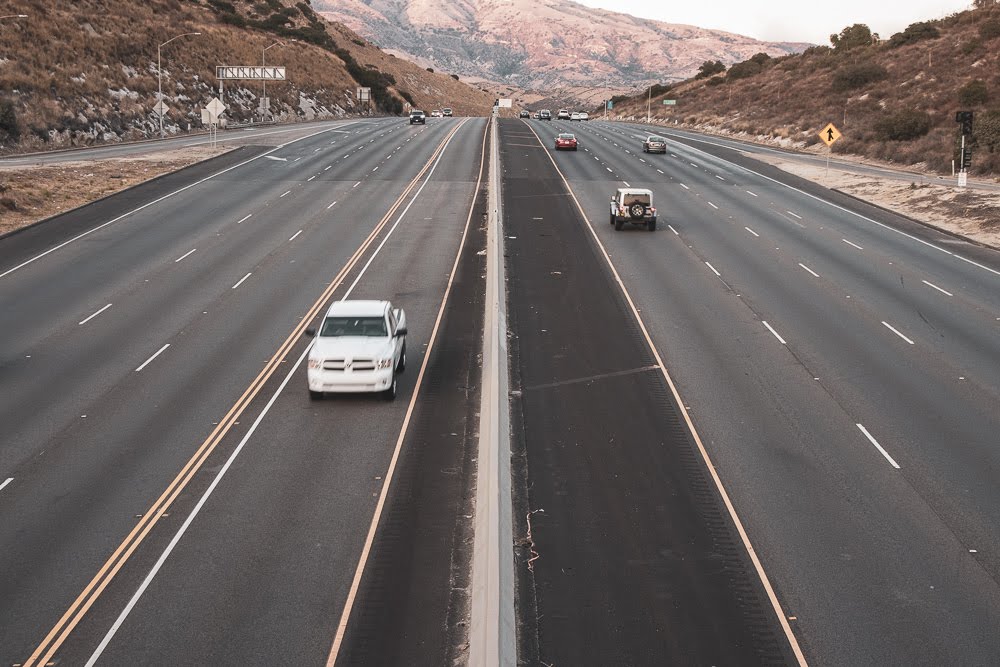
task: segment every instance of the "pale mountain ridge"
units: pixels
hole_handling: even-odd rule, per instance
[[[728,66],[763,51],[774,57],[802,51],[808,43],[766,42],[727,32],[651,20],[581,5],[570,0],[459,0],[444,3],[439,0],[313,0],[315,9],[327,18],[343,23],[385,49],[450,72],[539,90],[586,85],[600,85],[611,88],[627,88],[681,80],[692,76],[705,60],[720,60]]]

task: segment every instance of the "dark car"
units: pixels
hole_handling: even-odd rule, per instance
[[[578,142],[574,134],[568,133],[560,133],[555,140],[555,150],[571,150],[576,151],[578,148]]]
[[[521,112],[520,110],[519,117],[522,118],[529,118],[530,116],[530,112],[526,110],[522,110]]]
[[[409,120],[410,124],[426,124],[426,116],[424,111],[420,110],[412,110],[409,115]]]

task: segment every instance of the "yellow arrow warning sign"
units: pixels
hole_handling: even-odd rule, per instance
[[[824,143],[829,147],[842,136],[838,129],[831,123],[830,123],[819,132],[819,136]]]

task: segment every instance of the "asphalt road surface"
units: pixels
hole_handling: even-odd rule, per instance
[[[1000,467],[1000,260],[997,253],[884,213],[757,164],[732,151],[670,142],[666,155],[643,155],[638,134],[618,124],[532,121],[529,125],[538,132],[586,214],[571,222],[582,236],[593,233],[607,252],[635,304],[734,503],[808,661],[813,664],[990,664],[998,653],[1000,548],[998,478]],[[654,234],[637,228],[616,232],[607,222],[609,195],[624,184],[653,190],[660,226]],[[582,143],[579,152],[551,152],[552,137],[560,130],[575,131]]]
[[[485,120],[453,118],[412,127],[403,119],[340,121],[258,133],[238,150],[0,240],[0,660],[5,664],[463,664],[475,591],[470,590],[485,274]],[[994,664],[1000,651],[1000,495],[1000,260],[998,254],[784,174],[726,143],[672,138],[666,155],[643,155],[640,125],[500,120],[510,348],[519,654],[522,664],[745,664],[882,665]],[[395,402],[352,396],[309,401],[302,363],[309,342],[302,334],[334,298],[388,298],[408,311],[408,361]],[[660,227],[617,231],[607,223],[609,194],[625,185],[653,189]],[[551,139],[561,129],[578,133],[580,151],[554,153]]]
[[[177,193],[85,235],[47,222],[51,252],[39,257],[38,236],[16,234],[0,241],[0,311],[3,315],[0,481],[11,478],[0,491],[0,601],[0,659],[6,664],[87,664],[248,664],[399,663],[403,655],[425,664],[441,664],[461,648],[467,599],[451,590],[453,571],[467,569],[464,555],[478,390],[476,358],[481,339],[481,169],[486,122],[455,118],[413,127],[399,119],[313,130],[313,134],[240,164],[230,156],[157,182],[147,199]],[[333,298],[388,298],[408,312],[408,365],[395,403],[365,396],[309,401],[302,358],[308,342],[300,333]],[[94,228],[136,207],[125,195],[118,211],[105,210],[91,221]],[[391,461],[395,463],[394,485],[383,489]],[[370,532],[378,508],[385,520]],[[197,185],[176,193],[185,178]],[[373,643],[372,622],[383,632]]]

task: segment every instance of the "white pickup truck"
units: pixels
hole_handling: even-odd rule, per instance
[[[334,302],[328,310],[318,331],[312,328],[306,329],[306,335],[314,338],[308,357],[307,375],[310,399],[321,399],[325,393],[362,392],[381,392],[388,401],[396,397],[396,375],[406,368],[406,317],[403,309],[394,309],[389,301],[352,300]]]

